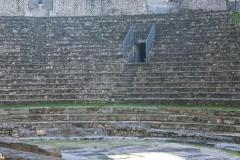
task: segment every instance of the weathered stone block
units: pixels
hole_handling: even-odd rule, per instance
[[[29,113],[29,109],[27,108],[13,108],[11,109],[5,109],[5,111],[7,111],[9,115],[28,115]]]

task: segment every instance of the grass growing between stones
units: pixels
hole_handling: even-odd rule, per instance
[[[203,144],[191,144],[192,146],[200,148],[204,148],[215,149],[215,147],[211,145]],[[234,151],[223,149],[218,149],[224,152],[226,152],[232,155],[239,156],[240,156],[240,152]]]
[[[238,23],[240,23],[240,13],[233,13],[231,16],[232,19]]]
[[[47,103],[31,104],[27,104],[11,105],[1,106],[0,108],[8,109],[15,108],[25,108],[44,107],[148,107],[163,108],[167,108],[186,109],[206,109],[223,110],[232,110],[236,111],[240,110],[240,107],[234,107],[216,106],[192,106],[174,105],[170,105],[152,104],[125,104],[107,103],[83,103],[63,102],[65,103],[58,102],[54,102],[52,103]]]

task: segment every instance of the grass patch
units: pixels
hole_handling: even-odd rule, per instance
[[[220,150],[224,150],[223,151],[228,153],[232,155],[239,156],[240,158],[240,152],[228,150],[224,149],[220,149]]]
[[[240,23],[240,13],[233,13],[231,16],[231,17],[235,22]]]
[[[174,105],[169,105],[151,104],[125,104],[107,103],[83,103],[65,102],[64,103],[58,102],[55,102],[51,103],[47,103],[31,104],[27,104],[11,105],[1,106],[0,108],[6,109],[17,108],[25,108],[44,107],[86,107],[90,106],[97,107],[148,107],[163,108],[167,108],[184,109],[204,109],[223,110],[233,110],[235,111],[240,110],[240,107],[234,107],[216,106],[192,106]]]
[[[231,155],[236,156],[240,156],[240,152],[236,151],[229,150],[225,149],[217,148],[213,145],[204,144],[192,143],[177,142],[173,142],[173,143],[182,144],[195,147],[199,148],[214,149],[221,150],[219,151],[225,152]]]

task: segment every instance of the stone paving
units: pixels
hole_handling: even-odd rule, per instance
[[[93,140],[91,144],[84,144],[82,146],[75,148],[67,148],[61,150],[62,154],[62,158],[66,160],[126,160],[240,160],[240,157],[236,155],[230,154],[222,150],[211,147],[203,147],[194,145],[179,143],[170,142],[162,141],[140,141],[136,140],[132,141],[126,140],[118,140],[106,140],[101,141],[97,140]]]

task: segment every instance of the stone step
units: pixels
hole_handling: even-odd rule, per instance
[[[179,67],[183,66],[190,67],[208,67],[227,66],[239,66],[239,60],[235,60],[230,62],[225,60],[221,60],[223,61],[189,61],[185,62],[181,61],[171,62],[155,62],[137,63],[126,63],[125,66],[127,68],[134,68],[139,67],[137,68],[146,67],[160,67],[158,68],[165,67],[170,67],[168,66],[175,67]]]
[[[102,88],[88,86],[87,87],[77,88],[33,88],[35,89],[27,88],[23,88],[25,89],[18,87],[20,88],[8,89],[3,89],[1,90],[1,94],[10,94],[8,95],[15,94],[29,94],[29,93],[38,95],[39,94],[66,94],[71,93],[75,94],[82,93],[82,94],[87,93],[98,93],[96,94],[100,93],[104,94],[105,93],[112,94],[112,87],[100,87]]]
[[[195,76],[200,77],[200,76],[204,77],[209,76],[222,76],[227,77],[238,76],[238,70],[218,70],[214,71],[215,70],[211,71],[179,71],[162,71],[156,72],[140,73],[136,73],[137,75],[137,77],[165,77],[169,76],[174,77],[172,76],[181,77],[185,76],[190,77]],[[219,82],[221,82],[220,80]]]
[[[141,136],[139,135],[157,137],[174,138],[178,138],[193,139],[197,139],[211,141],[218,141],[231,143],[235,143],[239,144],[240,143],[239,134],[237,133],[230,133],[206,131],[199,131],[187,130],[183,129],[185,130],[161,129],[154,129],[156,130],[147,131],[147,133],[135,133],[135,135]]]
[[[181,129],[194,130],[205,131],[222,132],[240,133],[240,129],[239,125],[219,125],[205,124],[188,123],[175,123],[177,122],[172,123],[166,122],[167,123],[157,122],[142,122],[143,125],[149,126],[154,129]]]
[[[149,53],[150,56],[149,59],[156,56],[159,58],[161,58],[161,54],[178,54],[184,53],[189,54],[193,54],[196,48],[198,48],[199,47],[185,48],[186,49],[182,48],[169,48],[163,49],[159,47],[154,47],[156,48],[151,48],[150,52]],[[215,57],[208,56],[209,60],[211,57],[212,59],[215,58],[215,60],[221,59],[220,60],[224,61],[224,59],[220,57],[224,57],[224,56],[224,54],[229,55],[230,55],[229,60],[232,57],[237,57],[238,59],[237,53],[239,53],[239,52],[236,47],[234,48],[224,48],[220,49],[219,50],[218,46],[214,46],[214,47],[212,50],[211,48],[208,50],[202,50],[202,52],[209,53],[214,53],[219,55],[219,59],[217,56]],[[200,55],[199,57],[207,58],[206,56],[202,56]],[[225,56],[226,59],[228,57],[226,56]],[[214,49],[214,48],[218,48],[218,49]],[[164,59],[164,55],[162,56]],[[206,46],[205,46],[206,48],[208,47]]]
[[[36,100],[50,100],[54,99],[62,101],[60,100],[63,99],[74,99],[78,100],[90,98],[88,99],[97,99],[97,98],[101,99],[101,98],[105,99],[109,97],[110,93],[103,93],[99,92],[95,93],[73,93],[70,92],[66,93],[57,93],[59,94],[54,93],[50,93],[34,94],[34,95],[30,93],[31,94],[0,94],[0,101],[9,100],[16,100],[14,101],[20,100],[18,101],[31,99]]]
[[[184,87],[131,87],[127,88],[127,90],[124,88],[117,88],[117,90],[122,92],[122,90],[124,91],[126,90],[128,92],[161,92],[206,92],[204,93],[211,92],[237,92],[235,93],[240,92],[240,87],[204,87],[199,86],[195,87],[188,88]]]
[[[36,57],[36,59],[41,57],[42,58],[46,58],[41,60],[46,62],[52,60],[53,62],[60,61],[66,62],[67,61],[86,61],[85,63],[89,61],[94,61],[98,62],[95,60],[103,60],[100,62],[106,62],[108,60],[113,60],[118,58],[122,58],[122,55],[100,55],[88,54],[88,56],[85,56],[84,54],[80,56],[51,56],[43,55],[37,56],[39,57],[33,55],[33,57],[29,56],[30,57],[26,57],[16,58],[19,56],[4,56],[0,57],[1,58],[1,62],[4,62],[5,60],[5,64],[7,62],[32,62]]]
[[[127,90],[131,91],[136,90],[136,93],[137,92],[143,89],[144,90],[149,92],[158,91],[158,92],[163,91],[181,92],[185,91],[190,92],[200,91],[205,92],[238,92],[239,90],[238,82],[233,82],[229,81],[225,82],[213,82],[215,81],[202,82],[198,81],[194,82],[188,81],[186,82],[154,82],[150,83],[144,82],[129,83],[121,82],[107,82],[97,83],[99,82],[93,83],[62,83],[58,84],[54,83],[47,83],[33,84],[27,83],[19,84],[3,85],[5,84],[0,85],[1,86],[1,90],[2,92],[11,93],[9,92],[14,93],[14,91],[17,93],[21,91],[37,92],[41,90],[42,88],[42,91],[52,90],[51,94],[52,93],[59,91],[63,92],[72,90],[72,92],[77,91],[79,91],[75,88],[77,88],[84,90],[82,91],[85,92],[91,91],[87,88],[95,87],[100,88],[95,90],[103,91],[111,89],[109,88],[113,89],[117,86],[119,91],[121,90],[125,91]],[[199,90],[196,89],[199,88]],[[30,85],[32,86],[27,86]]]
[[[67,82],[81,82],[79,83],[86,82],[92,83],[97,82],[116,82],[116,80],[122,81],[126,81],[127,82],[131,80],[131,82],[133,81],[133,77],[117,77],[119,76],[117,72],[113,73],[115,75],[113,76],[109,75],[109,77],[104,73],[102,73],[103,75],[89,72],[89,74],[85,76],[86,72],[84,73],[74,73],[75,75],[66,74],[66,76],[63,75],[57,76],[56,73],[49,73],[49,74],[44,76],[44,73],[41,77],[41,74],[37,75],[36,75],[29,73],[25,74],[25,73],[20,74],[18,78],[15,78],[15,75],[11,75],[11,74],[1,76],[4,78],[0,80],[1,81],[10,81],[8,82],[14,81],[20,83],[28,82],[30,81],[43,82],[43,83],[47,82],[51,83],[57,81],[62,83]],[[33,78],[23,78],[24,76],[26,77],[28,76],[29,77],[32,75]],[[60,73],[58,74],[62,74],[64,73]]]
[[[122,130],[128,130],[129,126],[133,124],[135,125],[135,128],[146,128],[150,127],[152,129],[159,129],[188,130],[197,131],[201,132],[202,131],[215,132],[236,133],[240,133],[240,129],[239,125],[233,125],[213,124],[191,123],[185,123],[169,122],[165,122],[143,121],[112,121],[53,121],[51,122],[17,122],[16,124],[20,125],[25,128],[31,129],[32,128],[44,129],[51,128],[58,128],[62,126],[71,125],[75,126],[76,127],[85,129],[92,128],[100,128],[110,130],[115,130],[113,129]]]
[[[122,55],[122,51],[119,48],[122,46],[118,46],[118,48],[111,47],[113,48],[106,47],[98,48],[101,46],[96,47],[84,47],[84,48],[88,48],[88,50],[86,49],[86,52],[79,52],[79,50],[73,50],[72,52],[70,47],[68,51],[63,51],[59,50],[59,49],[55,51],[53,47],[51,53],[50,51],[40,52],[42,54],[39,54],[39,52],[33,51],[27,54],[23,51],[13,51],[6,53],[4,53],[0,56],[2,57],[6,57],[4,56],[11,57],[18,57],[18,58],[22,57],[27,58],[25,57],[30,57],[30,58],[42,56],[51,57],[72,57],[76,57],[83,58],[95,56],[95,57],[102,56],[113,56]],[[80,49],[82,48],[78,47],[76,48]],[[61,65],[65,65],[67,64],[63,64]],[[85,55],[84,56],[84,57],[81,56]]]
[[[75,114],[77,113],[69,114],[56,114],[52,113],[50,114],[39,114],[17,115],[10,115],[6,117],[6,116],[1,119],[4,123],[11,122],[43,122],[47,121],[52,123],[56,121],[135,121],[140,122],[144,121],[149,122],[168,122],[189,123],[194,123],[208,125],[234,125],[236,126],[240,124],[240,117],[222,116],[209,116],[193,115],[189,115],[167,114],[157,114],[159,113],[153,114],[147,114],[149,113],[143,114],[100,114],[102,113],[96,114]],[[61,122],[56,122],[59,123]]]
[[[110,73],[107,74],[103,72],[102,74],[98,72],[99,73],[89,73],[85,72],[83,73],[73,73],[72,75],[67,73],[58,73],[60,74],[52,73],[46,73],[42,74],[36,73],[39,75],[29,73],[29,74],[22,73],[22,74],[17,75],[16,73],[7,75],[8,74],[0,76],[2,79],[0,80],[1,82],[10,83],[12,82],[17,83],[26,83],[30,82],[35,83],[33,82],[44,83],[51,83],[55,82],[60,83],[82,83],[87,82],[92,83],[99,82],[97,83],[104,82],[110,82],[114,81],[118,78],[120,73],[115,72],[112,76]],[[130,79],[134,79],[130,77],[122,77],[118,79],[120,80],[124,80],[128,81]]]
[[[218,98],[233,99],[240,100],[240,92],[236,93],[237,92],[141,92],[143,93],[135,92],[129,92],[127,93],[119,93],[110,97],[114,98],[119,97],[136,98]]]
[[[162,107],[164,108],[150,107],[127,107],[129,105],[126,105],[126,107],[118,107],[113,106],[107,107],[85,106],[66,107],[62,106],[54,107],[42,107],[22,108],[0,109],[0,115],[6,116],[15,115],[29,115],[40,114],[38,115],[47,114],[74,114],[95,115],[101,115],[108,114],[106,115],[118,114],[129,115],[127,114],[136,115],[142,115],[146,114],[155,115],[155,114],[159,115],[177,115],[190,117],[192,116],[213,117],[223,118],[226,117],[240,117],[240,110],[228,110],[228,111],[217,109],[211,109],[211,106],[207,109],[185,108],[168,108]],[[149,118],[151,118],[150,115]],[[161,118],[160,116],[158,117]]]
[[[173,105],[177,105],[198,106],[225,106],[230,107],[239,106],[240,101],[239,99],[215,98],[126,98],[118,99],[117,98],[110,100],[113,102],[118,102],[136,104],[162,104]]]
[[[55,59],[55,62],[53,59],[52,63],[60,64],[63,63],[67,64],[71,64],[74,65],[72,64],[87,63],[92,63],[90,62],[94,63],[100,61],[104,62],[106,63],[111,61],[114,62],[122,62],[122,59],[120,58],[116,58],[118,59],[111,57],[113,58],[106,59],[105,60],[103,56],[102,58],[97,59],[81,60],[76,59],[72,60],[69,59],[69,60],[64,59],[58,60]],[[50,63],[49,61],[43,60],[38,60],[40,57],[33,60],[3,60],[5,61],[1,60],[0,59],[0,63],[11,64],[15,64],[19,65],[23,64],[27,65],[25,64],[33,65],[38,64],[36,65],[41,64],[43,65],[46,64],[46,65]]]
[[[188,80],[195,81],[238,81],[240,80],[240,76],[184,76],[170,76],[166,77],[134,77],[134,82],[157,82],[162,81],[160,82],[167,81],[190,81]]]
[[[126,92],[122,93],[119,94],[117,91],[116,93],[112,93],[112,96],[111,94],[110,99],[114,99],[117,98],[118,99],[127,97],[126,96]]]
[[[126,83],[118,82],[119,83],[115,86],[118,87],[123,87],[127,88],[128,87],[132,87],[134,85],[130,83]],[[121,84],[120,85],[120,83],[121,83]]]
[[[175,62],[180,61],[184,62],[189,61],[220,61],[224,60],[227,61],[231,61],[240,60],[240,57],[234,56],[229,57],[231,56],[212,57],[196,57],[180,58],[175,57],[177,58],[175,58],[161,57],[159,53],[159,55],[154,54],[156,55],[151,56],[154,58],[149,57],[149,61],[162,62]],[[169,53],[174,53],[171,51],[170,50]],[[168,52],[168,51],[162,51],[164,52]]]
[[[119,63],[113,63],[115,62],[110,63],[99,62],[95,63],[91,63],[75,64],[74,65],[68,64],[57,64],[57,63],[42,65],[44,64],[31,64],[33,65],[27,64],[0,64],[1,69],[2,68],[6,67],[4,68],[15,69],[32,69],[32,68],[41,70],[42,69],[48,69],[52,67],[52,68],[59,69],[68,69],[68,67],[72,68],[73,69],[81,68],[83,66],[89,68],[96,67],[100,66],[99,67],[110,65],[119,65]]]
[[[75,73],[71,73],[67,72],[69,73],[32,73],[28,74],[22,73],[14,73],[10,75],[1,75],[1,78],[6,79],[4,80],[11,79],[20,79],[24,80],[30,79],[28,80],[47,78],[64,78],[82,78],[95,78],[100,76],[101,77],[119,77],[123,75],[119,72],[85,72]],[[125,73],[124,76],[132,76],[135,74],[129,73]]]
[[[10,99],[0,100],[0,106],[4,106],[20,104],[29,104],[50,103],[70,103],[68,102],[75,103],[104,103],[109,102],[109,98],[83,98],[79,99],[73,98],[75,99],[71,99],[68,97],[64,97],[64,99],[54,99],[56,98],[50,99],[32,99],[34,98],[28,99]]]
[[[10,75],[2,76],[3,80],[2,78],[0,81],[4,82],[8,81],[8,83],[10,83],[14,81],[14,83],[18,82],[19,84],[24,83],[26,83],[37,82],[42,84],[47,83],[51,83],[55,82],[63,84],[64,83],[87,83],[107,83],[116,82],[117,80],[121,82],[132,82],[134,77],[117,77],[120,76],[115,73],[113,76],[111,74],[109,77],[103,73],[103,75],[99,74],[89,74],[85,76],[85,74],[83,74],[79,73],[79,74],[66,76],[62,76],[58,77],[59,76],[53,77],[55,76],[50,74],[48,77],[47,75],[43,76],[40,75],[36,76],[32,75],[35,77],[31,78],[23,78],[24,76],[24,74],[20,75],[19,78],[15,78],[14,76]],[[26,76],[28,75],[29,77],[28,73]]]
[[[78,88],[83,89],[91,87],[102,88],[100,87],[107,88],[111,87],[113,88],[118,84],[119,86],[118,82],[100,82],[88,83],[90,82],[82,83],[60,83],[56,82],[54,83],[38,83],[40,84],[34,83],[27,83],[13,84],[15,83],[9,84],[0,84],[1,88],[1,90],[6,91],[9,89],[19,89],[26,88],[30,90],[38,90],[41,88],[45,89],[50,88],[58,88],[64,90],[68,88],[73,88],[71,89]],[[129,85],[129,83],[123,83],[125,82],[121,83],[124,84]]]
[[[159,31],[160,32],[156,31],[156,33],[155,37],[153,44],[153,48],[157,48],[160,47],[164,48],[173,47],[180,47],[180,43],[182,43],[182,46],[185,47],[190,46],[188,47],[193,46],[193,47],[198,45],[201,46],[219,46],[220,49],[224,46],[228,47],[230,46],[224,45],[222,46],[218,44],[226,44],[226,42],[230,41],[237,38],[236,31],[234,31],[231,33],[225,29],[226,30],[217,30],[220,32],[212,32],[206,29],[206,30],[199,31],[193,30],[192,33],[185,32],[184,34],[184,31],[179,31],[182,33],[174,33],[170,34],[168,33],[172,31],[171,30],[165,31],[166,32],[165,34],[163,30]],[[224,39],[225,43],[222,43]],[[236,46],[239,44],[235,44]],[[175,44],[177,45],[172,45]]]
[[[94,65],[91,67],[85,66],[80,66],[83,68],[78,68],[73,66],[75,65],[67,66],[69,68],[63,68],[61,65],[61,68],[55,68],[55,66],[48,66],[44,68],[40,69],[36,69],[35,67],[39,67],[37,65],[31,68],[29,67],[21,67],[24,69],[16,69],[9,67],[0,67],[0,72],[2,75],[5,74],[18,73],[22,74],[22,73],[26,74],[41,73],[54,73],[52,72],[59,73],[73,73],[90,72],[107,72],[105,71],[111,72],[111,70],[115,70],[120,68],[120,65],[106,65],[108,64],[100,66],[96,66],[98,65],[94,66]]]
[[[232,33],[237,31],[237,25],[236,23],[234,24],[229,21],[230,22],[225,22],[230,24],[228,27],[225,23],[225,26],[221,26],[220,22],[218,25],[216,22],[213,22],[213,25],[215,24],[216,25],[216,29],[214,26],[213,28],[211,23],[205,23],[203,22],[201,26],[192,26],[191,24],[195,23],[194,21],[186,23],[185,22],[182,26],[181,23],[180,25],[181,21],[178,21],[178,27],[176,24],[172,23],[161,24],[158,22],[155,23],[157,33],[156,31],[157,38],[158,37],[160,36],[170,38],[174,36],[175,33],[177,37],[178,36],[182,35],[183,38],[188,36],[190,37],[194,36],[196,38],[200,37],[204,35],[203,39],[212,35],[219,36],[219,37],[228,35],[232,35],[234,34]]]
[[[155,57],[165,59],[180,59],[189,58],[187,59],[199,58],[199,60],[201,60],[205,58],[212,59],[218,59],[222,58],[222,59],[230,57],[235,57],[235,58],[239,57],[238,52],[228,52],[230,53],[214,52],[205,53],[203,52],[191,52],[177,53],[171,52],[173,53],[162,53],[157,49],[152,48],[150,51],[149,55],[150,59],[151,57]],[[229,59],[225,59],[226,62]],[[236,58],[235,62],[237,60]]]
[[[0,85],[3,91],[7,91],[10,89],[18,89],[29,88],[29,92],[31,90],[38,90],[41,88],[45,89],[49,88],[66,90],[70,88],[74,89],[75,88],[79,88],[84,89],[84,87],[88,87],[87,88],[92,86],[102,88],[100,87],[106,88],[113,87],[113,88],[117,86],[121,88],[126,87],[131,87],[138,88],[147,87],[151,88],[155,87],[159,88],[166,87],[164,88],[169,87],[173,88],[174,87],[179,88],[183,87],[192,88],[196,88],[196,86],[201,87],[199,88],[214,87],[218,87],[223,86],[221,87],[228,88],[226,87],[232,88],[234,87],[239,88],[239,82],[237,81],[221,81],[217,82],[213,81],[177,81],[167,82],[169,81],[161,82],[130,82],[132,83],[126,82],[88,82],[70,83],[72,82],[66,83],[58,83],[57,81],[54,83],[38,83],[40,84],[29,82],[27,83],[22,83],[18,84],[14,83],[8,84],[2,84]],[[218,90],[217,88],[216,91]]]
[[[234,70],[235,66],[237,69],[240,65],[240,61],[232,61],[234,62],[227,61],[223,62],[215,61],[210,62],[202,61],[192,61],[196,63],[195,64],[194,66],[193,63],[183,62],[156,62],[158,63],[151,62],[149,62],[153,64],[148,64],[150,63],[143,65],[145,64],[133,65],[126,65],[124,69],[127,70],[132,70],[145,72],[143,71],[148,70],[167,69],[192,69],[194,70],[198,68],[201,70],[201,69],[218,70],[225,70],[229,69],[230,70]],[[113,66],[118,66],[116,65],[110,65]],[[11,69],[10,67],[9,69]]]
[[[220,86],[225,87],[229,86],[230,87],[239,87],[239,81],[184,81],[175,81],[171,82],[135,82],[133,83],[133,87],[189,87],[189,88],[198,86],[201,87],[218,87]]]

